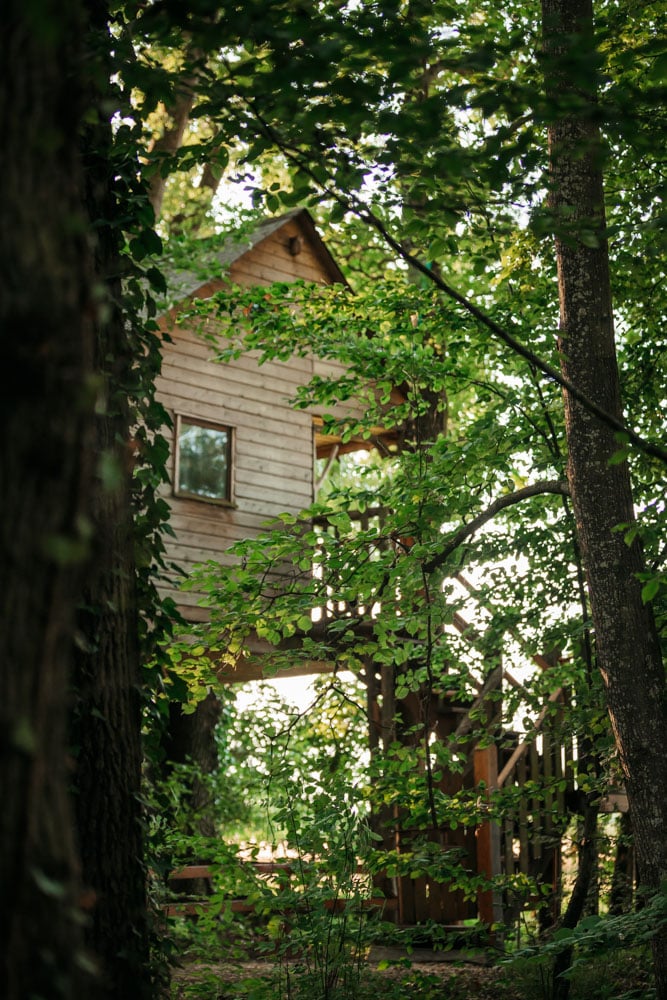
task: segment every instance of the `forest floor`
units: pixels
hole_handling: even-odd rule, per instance
[[[174,970],[172,977],[172,1000],[286,1000],[311,1000],[315,997],[328,996],[337,1000],[441,1000],[445,997],[449,1000],[541,1000],[552,995],[548,967],[525,962],[517,963],[481,964],[477,962],[419,961],[414,957],[388,965],[369,962],[360,971],[360,976],[348,984],[340,981],[327,992],[294,963],[289,970],[273,961],[247,961],[236,964],[188,963]],[[620,953],[588,964],[584,971],[572,979],[571,1000],[591,1000],[598,997],[607,1000],[649,1000],[656,995],[650,985],[648,957]]]
[[[364,969],[357,990],[358,997],[380,997],[384,1000],[391,998],[427,998],[438,994],[456,1000],[523,1000],[520,992],[510,991],[506,972],[497,967],[488,967],[447,963],[427,963],[413,962],[409,968],[393,966],[380,970],[371,965]],[[260,993],[260,981],[266,983],[266,996],[288,996],[284,989],[280,991],[277,982],[279,971],[273,962],[254,961],[235,966],[223,964],[194,964],[175,970],[172,977],[172,1000],[195,1000],[199,997],[209,1000],[228,997],[242,997]],[[331,995],[346,996],[343,992],[336,993]],[[444,984],[448,986],[445,994],[442,989]],[[304,995],[301,990],[297,995]]]

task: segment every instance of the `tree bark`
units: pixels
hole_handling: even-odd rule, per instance
[[[583,817],[578,845],[578,854],[577,875],[570,899],[560,925],[564,929],[574,930],[586,910],[592,884],[596,881],[598,856],[597,845],[597,824],[599,807],[590,796],[586,798],[583,807]],[[570,945],[561,950],[555,958],[553,970],[553,987],[552,1000],[568,1000],[571,982],[566,974],[572,963],[574,947]]]
[[[667,720],[665,716],[665,677],[652,607],[642,603],[639,573],[645,568],[639,541],[628,547],[615,527],[635,520],[628,464],[608,464],[619,445],[609,427],[594,417],[566,392],[564,398],[569,459],[568,476],[579,539],[587,576],[596,641],[597,660],[602,673],[609,713],[629,798],[641,882],[649,891],[656,891],[667,874]],[[542,0],[547,98],[552,104],[552,121],[549,128],[550,174],[550,205],[556,220],[556,249],[560,295],[561,369],[564,376],[598,405],[622,418],[618,369],[615,352],[608,250],[605,237],[601,142],[595,122],[595,52],[591,0]],[[653,941],[658,997],[667,997],[667,935],[661,932]]]
[[[3,348],[0,369],[0,487],[4,504],[0,524],[0,670],[2,689],[0,712],[0,782],[4,800],[0,816],[0,995],[7,1000],[43,999],[72,1000],[89,995],[82,945],[78,858],[74,841],[66,737],[67,702],[75,603],[86,562],[85,522],[90,484],[90,453],[87,431],[91,415],[86,388],[90,380],[94,314],[92,268],[81,205],[82,173],[77,144],[85,103],[79,74],[63,70],[81,65],[85,31],[82,7],[76,2],[5,0],[0,10],[0,129],[2,134],[0,224],[0,342]]]
[[[609,913],[616,916],[631,912],[633,903],[634,885],[634,849],[632,841],[632,828],[630,818],[630,814],[626,812],[620,815],[618,835],[616,845],[613,872],[609,900]]]
[[[150,179],[149,188],[149,199],[154,210],[156,219],[160,217],[167,181],[167,174],[162,170],[163,162],[169,157],[177,153],[183,143],[185,132],[194,103],[196,76],[188,76],[182,80],[176,93],[173,105],[165,110],[170,122],[165,128],[161,136],[153,141],[149,150],[151,158],[156,160],[157,168]]]
[[[122,1000],[147,996],[148,950],[140,793],[142,755],[141,738],[140,670],[134,569],[132,557],[133,537],[126,475],[117,489],[109,490],[98,483],[92,507],[92,521],[95,529],[94,566],[83,593],[83,606],[78,619],[80,640],[75,659],[73,686],[76,700],[72,730],[76,756],[74,779],[76,822],[84,883],[93,901],[85,938],[100,967],[100,979],[94,997],[106,1000]],[[127,434],[126,416],[116,412],[98,420],[95,443],[100,452],[117,453],[120,434]],[[97,348],[101,353],[119,331],[106,329],[97,339]]]
[[[90,91],[97,97],[99,119],[85,129],[81,143],[85,170],[84,203],[94,237],[95,273],[104,294],[104,310],[95,326],[93,363],[97,389],[93,442],[98,461],[90,512],[93,534],[93,561],[83,589],[78,621],[79,637],[74,661],[72,731],[76,762],[73,780],[82,877],[94,904],[85,930],[87,943],[101,967],[95,1000],[128,1000],[149,995],[148,943],[140,795],[142,758],[141,729],[141,681],[132,498],[131,408],[129,402],[137,381],[135,348],[121,309],[119,208],[115,197],[112,134],[98,80],[90,79]],[[108,36],[106,3],[90,0],[90,44],[105,53]],[[111,77],[101,58],[100,80]]]

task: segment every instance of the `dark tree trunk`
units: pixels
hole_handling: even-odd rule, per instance
[[[577,875],[571,895],[560,926],[566,929],[574,929],[586,911],[591,889],[596,880],[598,855],[597,846],[597,825],[599,806],[591,800],[587,800],[584,805],[583,817],[579,834]],[[565,975],[572,964],[573,946],[569,945],[559,952],[554,962],[553,975],[554,982],[552,1000],[568,1000],[570,989],[570,979]]]
[[[185,714],[180,703],[171,702],[169,716],[169,728],[164,741],[165,760],[164,771],[168,776],[174,764],[189,764],[191,768],[186,779],[186,794],[187,820],[181,832],[210,841],[211,847],[218,833],[215,811],[215,803],[211,796],[211,789],[206,777],[214,772],[219,765],[218,750],[215,731],[221,716],[221,702],[211,690],[205,699],[200,702],[193,713]],[[211,889],[210,881],[206,879],[180,879],[171,883],[172,890],[187,895],[207,895]],[[191,863],[207,863],[213,859],[207,845],[202,845],[202,849],[185,860]]]
[[[84,591],[84,607],[79,616],[81,642],[75,658],[74,688],[76,701],[72,731],[77,757],[74,778],[77,826],[84,884],[93,894],[92,916],[86,928],[87,943],[99,962],[101,977],[96,997],[121,1000],[150,995],[144,984],[148,960],[140,795],[141,765],[141,714],[137,614],[132,556],[132,527],[126,474],[118,488],[111,490],[98,483],[91,516],[95,530],[94,569]],[[118,455],[118,437],[128,434],[124,417],[120,412],[99,419],[95,444],[101,452]],[[97,339],[100,352],[115,332],[109,328]]]
[[[614,864],[609,902],[609,914],[618,915],[631,912],[633,903],[634,885],[634,854],[630,813],[621,813],[615,852]]]
[[[169,729],[165,744],[167,765],[191,763],[195,772],[192,778],[189,801],[193,822],[189,832],[212,838],[216,835],[216,823],[209,789],[204,777],[213,773],[218,765],[218,752],[215,731],[221,716],[221,703],[212,690],[197,706],[194,712],[185,715],[179,703],[170,703]]]
[[[67,701],[75,604],[85,563],[86,543],[82,536],[90,483],[87,430],[91,417],[85,389],[90,380],[93,331],[92,267],[81,210],[82,173],[78,155],[78,136],[85,107],[80,79],[63,68],[81,65],[84,24],[80,4],[43,1],[5,0],[0,9],[0,132],[4,146],[0,158],[0,345],[0,488],[3,502],[0,526],[0,666],[2,697],[0,711],[0,784],[3,796],[0,823],[0,995],[6,1000],[73,1000],[90,995],[83,975],[78,861],[74,842],[66,738]]]
[[[607,703],[629,797],[641,883],[654,892],[667,874],[667,731],[664,672],[652,609],[642,603],[638,573],[645,569],[639,542],[629,547],[615,527],[634,520],[628,463],[608,464],[619,446],[612,430],[565,394],[566,427],[569,455],[568,475],[579,539],[588,580],[598,662],[604,680]],[[557,220],[556,248],[561,312],[561,365],[564,376],[609,413],[619,418],[622,412],[614,341],[608,251],[605,239],[601,146],[595,122],[595,57],[590,0],[542,0],[546,53],[547,98],[553,102],[553,120],[549,130],[551,177],[551,206]],[[667,997],[667,935],[663,932],[654,939],[654,956],[659,998]]]
[[[93,364],[97,376],[94,439],[98,463],[90,514],[93,531],[93,564],[84,588],[78,622],[80,640],[75,657],[72,735],[77,761],[73,778],[82,878],[94,901],[85,937],[101,968],[96,996],[105,1000],[128,1000],[149,995],[148,948],[140,791],[142,759],[141,732],[141,680],[132,505],[131,397],[136,379],[134,349],[120,306],[119,226],[113,224],[119,213],[113,190],[112,136],[108,118],[101,110],[99,122],[86,128],[82,144],[86,172],[85,207],[96,234],[95,271],[106,293],[104,321],[96,323]],[[107,30],[105,4],[91,1],[90,43],[106,51]],[[108,75],[102,64],[101,81],[91,79],[89,88],[102,87]],[[104,108],[104,93],[97,93],[100,108]]]
[[[141,754],[140,732],[141,722],[134,580],[127,545],[131,545],[130,518],[123,493],[106,493],[100,489],[92,512],[96,529],[95,572],[85,591],[86,610],[78,619],[86,650],[78,650],[74,680],[76,703],[73,730],[77,755],[74,783],[76,798],[76,819],[84,884],[93,896],[91,918],[85,931],[88,944],[100,964],[101,982],[96,996],[118,1000],[149,995],[143,985],[148,958],[140,802]],[[113,447],[104,427],[98,429],[98,443]]]

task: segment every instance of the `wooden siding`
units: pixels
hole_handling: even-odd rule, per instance
[[[242,285],[258,285],[269,284],[276,281],[292,281],[301,279],[326,284],[331,283],[322,267],[319,254],[304,232],[297,219],[291,219],[277,231],[257,245],[248,253],[232,264],[230,271],[230,277],[233,282]],[[301,239],[301,252],[294,256],[289,252],[290,239]]]
[[[314,437],[312,413],[293,409],[289,402],[299,387],[310,379],[314,368],[312,358],[294,358],[285,363],[270,362],[260,367],[251,354],[225,365],[214,363],[211,347],[186,326],[177,325],[174,310],[161,324],[173,341],[164,343],[163,368],[157,386],[159,398],[170,412],[231,427],[233,435],[232,506],[225,506],[173,495],[171,488],[164,491],[171,507],[175,539],[167,539],[167,560],[189,573],[195,563],[213,560],[229,566],[232,558],[225,552],[232,543],[259,533],[267,522],[283,512],[295,513],[309,505],[313,498]],[[301,279],[327,284],[330,279],[325,258],[296,217],[232,262],[228,279],[243,286]],[[197,593],[177,591],[178,575],[171,571],[165,591],[176,600],[184,615],[194,621],[206,616],[197,606]],[[223,277],[214,277],[196,293],[201,296],[222,287]],[[288,243],[294,236],[301,239],[301,252],[291,255]],[[173,436],[167,435],[171,446],[173,476]]]

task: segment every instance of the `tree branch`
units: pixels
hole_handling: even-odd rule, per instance
[[[551,481],[541,481],[522,488],[513,493],[502,495],[492,502],[489,507],[468,523],[462,526],[447,542],[442,550],[424,565],[424,572],[429,574],[442,565],[457,548],[469,537],[475,533],[502,510],[531,497],[544,494],[554,494],[564,496],[569,496],[569,488],[567,483],[563,481],[553,480]]]
[[[185,132],[194,103],[196,76],[187,76],[180,81],[176,90],[173,105],[164,108],[171,124],[166,124],[162,134],[152,142],[149,148],[149,156],[157,162],[158,168],[152,175],[149,182],[148,196],[157,220],[160,216],[168,176],[161,169],[162,160],[177,153],[182,145]]]
[[[562,375],[560,371],[542,359],[497,323],[480,308],[442,279],[440,275],[426,263],[411,253],[401,241],[393,236],[379,217],[366,205],[351,194],[344,195],[317,176],[301,149],[286,142],[254,106],[252,99],[245,97],[241,98],[258,123],[262,132],[300,170],[307,175],[326,196],[330,197],[346,211],[350,212],[378,232],[389,246],[407,263],[424,276],[446,295],[455,301],[515,353],[522,357],[549,379],[557,384],[584,408],[613,430],[623,435],[640,451],[667,464],[667,449],[655,443],[646,440],[633,430],[623,421],[601,407]]]

